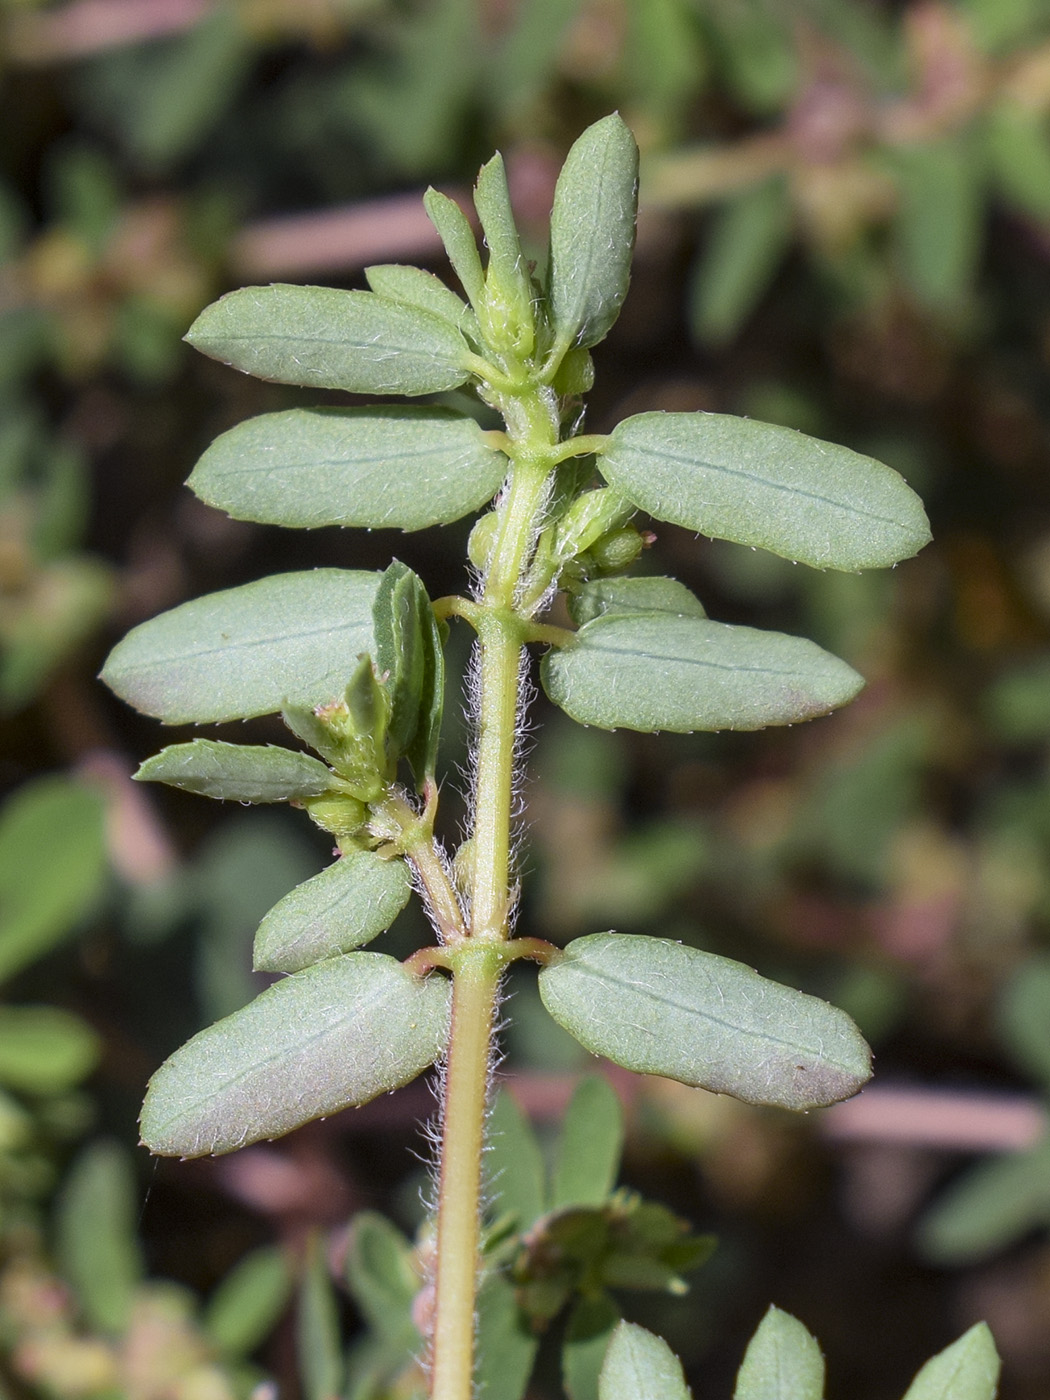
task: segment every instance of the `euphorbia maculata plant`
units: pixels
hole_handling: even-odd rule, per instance
[[[515,930],[514,790],[531,649],[547,696],[579,724],[650,731],[749,730],[822,716],[856,696],[862,677],[808,639],[717,622],[680,581],[632,570],[643,549],[640,514],[826,570],[892,566],[926,544],[929,526],[919,500],[896,472],[871,459],[784,428],[712,413],[641,412],[604,434],[581,433],[582,401],[594,378],[591,352],[614,324],[628,289],[636,212],[637,146],[616,114],[586,129],[569,153],[555,190],[547,268],[540,275],[523,257],[499,155],[482,168],[473,197],[488,263],[460,206],[434,190],[425,199],[466,299],[429,272],[395,264],[367,269],[368,292],[281,285],[236,290],[202,312],[187,338],[201,352],[266,380],[358,394],[426,397],[468,387],[504,424],[489,431],[469,412],[433,406],[302,407],[260,416],[225,433],[207,450],[188,482],[199,498],[238,519],[290,526],[422,529],[482,512],[469,538],[470,592],[431,600],[422,579],[397,560],[381,573],[328,568],[279,575],[188,602],[132,631],[110,656],[103,677],[124,700],[169,724],[216,723],[280,712],[297,747],[245,746],[201,738],[164,748],[137,775],[226,801],[293,803],[333,836],[334,862],[279,902],[258,928],[255,968],[281,976],[248,1006],[196,1035],[154,1074],[142,1114],[142,1139],[153,1152],[186,1157],[229,1152],[399,1087],[437,1061],[443,1066],[428,1382],[434,1400],[466,1400],[474,1393],[484,1145],[500,982],[512,961],[535,960],[545,1008],[585,1048],[622,1066],[762,1104],[809,1110],[853,1095],[870,1076],[870,1050],[845,1013],[725,958],[661,938],[597,932],[558,948]],[[445,636],[452,619],[474,629],[470,827],[451,859],[436,833]],[[737,1400],[820,1396],[819,1352],[801,1324],[774,1310],[762,1325],[741,1371]],[[607,1346],[601,1400],[686,1395],[678,1364],[660,1339],[624,1323]],[[422,900],[434,938],[405,962],[361,948],[384,932],[413,894]],[[970,1374],[992,1376],[964,1394],[979,1400],[994,1394],[991,1340],[980,1327],[961,1340]],[[570,627],[545,620],[558,594],[565,595]],[[911,1400],[950,1392],[923,1388]]]

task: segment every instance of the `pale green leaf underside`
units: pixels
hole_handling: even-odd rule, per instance
[[[286,702],[311,707],[341,697],[359,655],[373,649],[372,606],[380,575],[368,572],[323,569],[275,576],[193,600],[134,628],[112,652],[100,676],[119,696],[138,709],[167,723],[218,722],[279,711]]]
[[[548,696],[576,721],[611,729],[622,727],[644,731],[747,730],[800,721],[822,715],[854,698],[864,681],[852,668],[807,639],[664,613],[627,616],[609,612],[582,627],[573,644],[545,655],[540,673]]]
[[[541,996],[550,1014],[589,1050],[634,1071],[658,1075],[751,1102],[801,1110],[829,1104],[853,1095],[870,1076],[870,1050],[846,1013],[814,997],[767,980],[741,963],[662,939],[606,933],[586,936],[569,944],[562,959],[541,971],[539,981]]]
[[[569,609],[574,621],[581,625],[607,613],[626,614],[662,612],[703,618],[707,615],[702,603],[687,587],[676,579],[664,576],[614,577],[588,581],[569,600]]]
[[[925,1364],[914,1379],[902,1400],[993,1400],[997,1393],[1000,1362],[990,1330],[985,1323],[977,1323],[954,1343]]]
[[[598,465],[609,484],[651,515],[706,535],[762,548],[813,567],[849,570],[887,566],[916,553],[931,537],[922,504],[900,475],[887,466],[845,448],[814,439],[792,429],[719,414],[653,412],[629,418],[615,428]]]
[[[219,437],[200,459],[188,483],[200,499],[239,519],[309,528],[333,525],[414,530],[452,522],[484,505],[498,490],[507,471],[507,458],[488,446],[476,421],[442,409],[380,408],[362,409],[298,409],[252,418]]]
[[[775,1307],[770,1307],[749,1345],[737,1378],[733,1400],[823,1400],[825,1371],[824,1360],[817,1343],[802,1323],[789,1314]]]
[[[230,1152],[259,1139],[273,1139],[317,1118],[364,1103],[411,1080],[442,1053],[448,1036],[450,985],[444,977],[415,978],[395,959],[375,953],[353,953],[324,962],[276,983],[244,1008],[198,1034],[165,1062],[151,1079],[141,1118],[142,1141],[156,1154],[189,1157]]]
[[[407,902],[411,892],[411,877],[403,859],[384,859],[368,850],[349,850],[322,872],[292,890],[265,916],[255,936],[252,963],[258,972],[295,972],[337,954],[351,952],[386,930]]]
[[[467,304],[450,288],[432,273],[410,265],[382,264],[365,268],[365,275],[373,292],[387,299],[418,308],[438,317],[462,332],[472,332],[477,336],[477,322]]]
[[[189,792],[217,799],[253,803],[281,802],[325,793],[335,779],[326,766],[308,755],[278,746],[244,746],[203,739],[196,739],[184,744],[172,745],[144,761],[134,776],[136,780],[161,782]]]
[[[623,1322],[616,1328],[608,1347],[599,1380],[599,1400],[690,1400],[691,1393],[686,1385],[681,1364],[663,1339],[634,1324]]]
[[[254,376],[279,382],[359,393],[420,395],[455,388],[470,376],[463,360],[469,350],[460,332],[429,312],[399,304],[369,292],[278,284],[235,290],[203,310],[185,337],[194,347],[213,358]]]
[[[636,217],[638,153],[632,134],[616,113],[590,126],[571,148],[557,182],[550,224],[549,301],[557,343],[562,347],[594,345],[603,338],[615,321],[628,289]]]

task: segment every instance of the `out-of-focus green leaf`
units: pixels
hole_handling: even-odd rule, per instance
[[[720,343],[731,338],[751,314],[765,292],[792,240],[793,218],[787,190],[780,177],[767,180],[732,197],[719,208],[695,275],[691,298],[691,325],[702,342]]]
[[[495,1098],[489,1118],[485,1165],[496,1214],[514,1216],[518,1232],[526,1232],[545,1209],[545,1179],[544,1164],[539,1145],[527,1119],[509,1092],[501,1089]]]
[[[902,1400],[995,1400],[1000,1370],[1000,1362],[991,1332],[985,1323],[978,1323],[950,1346],[927,1362],[920,1370]]]
[[[407,902],[411,893],[411,877],[404,859],[384,859],[370,851],[350,849],[319,874],[292,890],[264,918],[254,939],[253,964],[257,971],[295,972],[334,955],[359,948],[387,929]]]
[[[997,1017],[1002,1037],[1014,1057],[1045,1086],[1050,1086],[1050,955],[1029,957],[1013,974],[1005,986],[999,1004]]]
[[[1017,1153],[1007,1153],[977,1165],[948,1187],[922,1219],[917,1236],[920,1252],[935,1264],[954,1267],[971,1264],[1011,1245],[1033,1229],[1050,1224],[1050,1142],[1044,1139],[1033,1149]]]
[[[765,979],[743,964],[663,939],[606,933],[585,936],[569,944],[562,959],[542,969],[539,979],[541,995],[550,1015],[591,1051],[635,1071],[660,1075],[750,1102],[802,1109],[827,1105],[853,1095],[870,1076],[870,1051],[849,1016],[826,1002]]]
[[[777,425],[720,414],[645,413],[623,420],[611,434],[599,461],[600,470],[613,487],[651,515],[713,537],[759,547],[814,567],[850,570],[884,567],[917,553],[930,539],[929,525],[920,500],[897,472],[873,459]]]
[[[188,154],[211,131],[235,99],[255,48],[233,10],[221,6],[185,33],[158,43],[114,51],[87,65],[80,79],[91,105],[104,114],[133,155],[149,167],[164,168]]]
[[[202,1319],[203,1330],[208,1339],[223,1355],[233,1358],[246,1358],[267,1338],[286,1307],[292,1290],[292,1277],[284,1250],[273,1246],[264,1246],[248,1252],[224,1277],[209,1298]]]
[[[585,625],[570,645],[546,654],[540,671],[547,695],[577,722],[613,729],[622,727],[644,731],[745,730],[815,718],[854,698],[864,683],[853,669],[806,639],[663,613],[626,616],[609,613]]]
[[[579,626],[607,613],[623,614],[667,612],[681,616],[706,617],[706,612],[702,604],[685,585],[673,578],[653,576],[649,577],[614,577],[589,581],[569,598],[570,615]]]
[[[364,130],[369,142],[403,172],[419,173],[447,167],[451,153],[460,147],[466,113],[476,87],[478,70],[482,57],[481,36],[475,0],[444,0],[438,4],[424,6],[404,16],[387,32],[387,51],[368,67],[355,66],[350,72],[342,95],[344,107]]]
[[[895,148],[894,161],[900,195],[895,231],[904,279],[923,304],[934,309],[956,309],[972,291],[980,252],[983,226],[982,187],[984,170],[973,142],[955,135],[929,144]]]
[[[100,625],[111,605],[114,591],[113,572],[101,561],[81,554],[56,559],[36,574],[31,586],[19,597],[16,610],[9,614],[0,656],[0,708],[12,711],[20,708],[37,694],[75,646]]]
[[[338,1305],[322,1238],[314,1234],[308,1249],[304,1273],[300,1287],[296,1329],[300,1376],[303,1400],[331,1400],[341,1394],[344,1375]]]
[[[376,408],[364,409],[296,409],[250,419],[219,437],[200,460],[187,483],[201,499],[238,519],[310,528],[335,525],[414,530],[454,521],[484,505],[499,489],[508,467],[506,456],[488,446],[476,421],[439,408]]]
[[[144,1273],[137,1233],[138,1195],[132,1163],[128,1153],[114,1141],[98,1140],[87,1147],[75,1161],[58,1200],[56,1220],[56,1247],[61,1270],[72,1286],[88,1324],[104,1332],[121,1335],[128,1324],[134,1292]]]
[[[575,1091],[564,1119],[560,1144],[552,1182],[552,1206],[555,1210],[571,1206],[599,1206],[605,1201],[615,1184],[624,1137],[623,1113],[618,1096],[606,1080],[597,1076],[590,1076],[581,1082]]]
[[[982,706],[986,720],[997,737],[1009,743],[1028,743],[1044,739],[1050,732],[1050,658],[1038,657],[1033,660],[1010,669],[998,676],[986,690],[982,698]]]
[[[68,141],[59,144],[50,159],[48,171],[49,199],[54,216],[96,256],[101,252],[119,214],[122,193],[117,184],[112,163],[100,148],[77,141]]]
[[[106,872],[103,799],[99,791],[81,783],[58,777],[41,779],[25,786],[7,801],[0,817],[0,981],[6,980],[67,936],[89,915],[101,891]]]
[[[215,829],[202,844],[184,878],[189,887],[197,930],[194,977],[197,999],[204,1021],[217,1020],[244,1007],[262,990],[263,980],[251,971],[250,950],[259,923],[275,903],[319,868],[316,848],[308,833],[273,811],[237,812]]]
[[[276,284],[264,287],[248,287],[230,293],[202,311],[186,335],[187,341],[206,355],[260,378],[298,385],[361,393],[423,395],[457,387],[470,377],[464,361],[468,348],[460,332],[429,312],[387,300],[371,292]]]
[[[358,654],[373,651],[372,608],[380,574],[320,568],[313,571],[279,575],[193,600],[134,628],[112,652],[100,676],[123,700],[167,723],[218,722],[279,711],[286,702],[312,707],[341,697]]]
[[[1044,28],[1047,12],[1041,0],[960,0],[959,8],[976,43],[987,53],[1000,53],[1012,49],[1026,38],[1031,30]]]
[[[571,147],[557,181],[551,218],[548,291],[555,341],[562,355],[574,346],[590,347],[603,339],[616,319],[628,289],[637,204],[638,153],[632,133],[615,113],[590,126]]]
[[[246,746],[196,738],[188,743],[169,746],[142,763],[134,776],[136,780],[161,782],[183,790],[217,799],[249,803],[283,802],[324,793],[336,781],[329,768],[308,755],[278,746]]]
[[[725,3],[703,7],[700,13],[714,51],[718,72],[747,107],[757,114],[770,114],[780,109],[798,88],[800,63],[788,14],[775,0],[729,0]]]
[[[675,1400],[691,1400],[691,1393],[686,1385],[681,1364],[664,1340],[634,1324],[623,1322],[615,1329],[607,1349],[599,1380],[598,1400]]]
[[[440,1055],[447,1039],[450,995],[447,979],[436,976],[418,980],[391,957],[369,953],[352,953],[317,965],[277,982],[246,1007],[201,1032],[166,1061],[151,1079],[141,1118],[142,1139],[156,1154],[188,1157],[229,1152],[260,1139],[280,1136],[307,1122],[365,1102],[412,1079]]]
[[[686,0],[646,0],[645,4],[631,5],[628,12],[629,30],[623,53],[624,79],[647,114],[676,127],[680,124],[681,108],[709,79],[709,66],[697,25],[694,7]]]
[[[802,1323],[789,1314],[775,1307],[770,1307],[750,1342],[737,1377],[733,1400],[823,1400],[825,1365],[818,1344]]]
[[[482,1282],[478,1295],[477,1356],[475,1379],[478,1394],[497,1400],[522,1400],[528,1385],[539,1344],[539,1338],[532,1333],[518,1306],[513,1286],[500,1274],[492,1274]]]
[[[1050,132],[1043,114],[1030,111],[1018,104],[1003,103],[989,111],[984,133],[985,148],[993,179],[1006,199],[1037,219],[1050,219]]]
[[[486,91],[490,105],[499,116],[501,124],[515,125],[522,122],[530,109],[544,97],[555,72],[567,30],[581,7],[581,0],[522,0],[514,12],[513,20],[485,67]]]
[[[50,444],[46,453],[44,475],[37,493],[37,512],[33,530],[33,545],[37,558],[43,562],[56,561],[78,544],[89,516],[89,470],[81,452],[68,442],[59,440]]]
[[[569,1400],[599,1400],[599,1378],[613,1332],[621,1321],[621,1312],[608,1294],[600,1294],[594,1297],[581,1298],[574,1307],[567,1326],[562,1351],[562,1378]]]
[[[95,1068],[101,1052],[101,1042],[88,1025],[78,1017],[57,1007],[43,1006],[1,1006],[0,1011],[0,1082],[9,1088],[36,1095],[51,1095],[66,1092],[73,1088]]]
[[[422,1286],[422,1280],[412,1247],[394,1225],[378,1212],[364,1211],[353,1216],[346,1262],[347,1284],[370,1327],[383,1336],[403,1344],[408,1351],[420,1341],[412,1316],[412,1305]]]

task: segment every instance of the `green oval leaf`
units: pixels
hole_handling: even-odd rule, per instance
[[[507,458],[487,445],[483,432],[473,419],[437,408],[334,409],[296,409],[250,419],[219,437],[201,458],[187,482],[200,499],[238,519],[308,528],[333,525],[414,530],[452,522],[481,507],[497,492],[507,472]]]
[[[463,360],[469,349],[459,332],[429,312],[387,300],[370,292],[276,284],[233,291],[205,309],[192,325],[185,339],[204,354],[257,377],[284,383],[359,393],[420,395],[455,388],[470,376]]]
[[[604,338],[616,319],[627,292],[634,241],[637,200],[638,149],[630,130],[616,113],[590,126],[571,147],[556,184],[550,229],[549,301],[556,343],[562,352],[573,346],[591,347]]]
[[[138,709],[167,723],[218,722],[279,711],[286,701],[310,707],[341,697],[358,656],[373,648],[372,606],[380,575],[356,571],[323,569],[275,576],[193,600],[134,628],[111,653],[100,676],[119,696]]]
[[[691,1393],[686,1385],[681,1364],[663,1339],[634,1324],[622,1322],[616,1329],[607,1348],[599,1379],[599,1400],[691,1400]]]
[[[978,1163],[939,1195],[920,1224],[917,1243],[922,1256],[939,1266],[956,1267],[969,1265],[1009,1246],[1033,1230],[1050,1223],[1050,1142],[1045,1138],[1026,1152],[1007,1152]]]
[[[986,1324],[982,1322],[972,1327],[954,1343],[925,1364],[914,1379],[902,1400],[996,1400],[1000,1363],[992,1335]]]
[[[285,1309],[292,1290],[291,1265],[284,1249],[279,1246],[261,1246],[244,1255],[222,1279],[209,1298],[201,1321],[202,1329],[209,1342],[225,1357],[246,1359],[270,1334]]]
[[[830,1104],[853,1095],[870,1076],[870,1050],[846,1013],[818,999],[770,981],[738,962],[662,939],[605,933],[586,936],[569,943],[562,959],[539,973],[540,994],[550,1014],[586,1048],[636,1072],[655,1074],[755,1103],[801,1110]]]
[[[101,1045],[96,1033],[80,1018],[58,1007],[46,1006],[2,1006],[0,1010],[0,1083],[11,1089],[35,1095],[61,1094],[73,1088],[95,1068],[100,1057]]]
[[[813,567],[849,570],[888,566],[919,551],[930,539],[929,525],[920,500],[897,472],[873,459],[788,428],[720,414],[652,412],[623,420],[610,435],[598,465],[609,483],[650,515],[707,535],[759,547]]]
[[[616,1092],[603,1077],[592,1075],[582,1080],[574,1092],[564,1119],[562,1134],[552,1179],[552,1209],[558,1210],[570,1207],[601,1207],[615,1186],[624,1138],[623,1110]]]
[[[88,1325],[105,1333],[123,1335],[127,1327],[136,1292],[145,1272],[136,1226],[140,1211],[135,1169],[129,1152],[116,1142],[100,1138],[81,1151],[68,1174],[56,1207],[56,1248],[61,1271],[72,1287]]]
[[[425,311],[437,316],[458,330],[477,335],[477,322],[467,304],[437,276],[418,267],[396,264],[382,264],[365,268],[365,276],[373,292],[384,298]]]
[[[325,870],[296,887],[275,905],[260,924],[254,940],[253,965],[257,972],[296,972],[340,953],[346,953],[365,944],[388,928],[411,896],[411,877],[404,859],[383,859],[371,851],[350,849]]]
[[[786,181],[778,175],[730,196],[718,210],[696,274],[691,300],[691,323],[695,334],[702,340],[717,344],[731,338],[759,303],[792,241],[793,209]]]
[[[51,776],[30,782],[6,800],[0,820],[0,981],[8,979],[70,934],[92,911],[106,876],[105,804],[101,791],[81,782]]]
[[[610,613],[583,626],[573,644],[545,655],[540,672],[547,695],[577,722],[608,728],[622,727],[644,731],[747,730],[815,718],[851,700],[864,684],[862,678],[848,665],[806,639],[687,617],[653,613],[626,616]]]
[[[440,976],[417,979],[393,958],[371,952],[334,958],[277,982],[244,1008],[199,1033],[163,1064],[150,1081],[141,1117],[142,1142],[157,1154],[190,1157],[230,1152],[255,1141],[280,1136],[312,1120],[366,1102],[411,1080],[442,1054],[448,1035],[450,984]]]
[[[816,1341],[802,1323],[789,1314],[775,1307],[770,1307],[750,1342],[738,1374],[733,1400],[823,1400],[825,1372],[824,1360]]]
[[[625,614],[663,612],[702,618],[708,616],[702,604],[685,585],[670,577],[652,576],[648,577],[613,577],[589,581],[569,598],[569,610],[573,620],[582,625],[606,613]]]
[[[218,799],[252,803],[272,803],[319,795],[327,791],[336,778],[327,767],[308,755],[278,746],[244,746],[203,739],[196,739],[188,743],[170,746],[143,762],[134,776],[138,781],[158,781],[193,793]]]

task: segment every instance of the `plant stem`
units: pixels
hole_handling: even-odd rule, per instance
[[[520,704],[519,676],[528,623],[516,604],[547,496],[557,440],[556,416],[550,394],[524,385],[501,407],[509,430],[505,449],[512,461],[509,489],[500,506],[500,524],[489,560],[484,591],[471,619],[478,631],[480,680],[469,937],[449,953],[453,974],[452,1024],[446,1074],[437,1233],[436,1308],[433,1339],[431,1400],[469,1400],[473,1393],[475,1311],[479,1258],[484,1121],[496,1007],[512,904],[510,857],[515,754]]]
[[[480,1203],[484,1124],[492,1035],[502,962],[493,948],[477,944],[463,948],[456,960],[449,1059],[446,1074],[436,1277],[437,1306],[433,1339],[431,1393],[433,1400],[469,1400],[473,1390],[475,1305],[480,1235]]]

